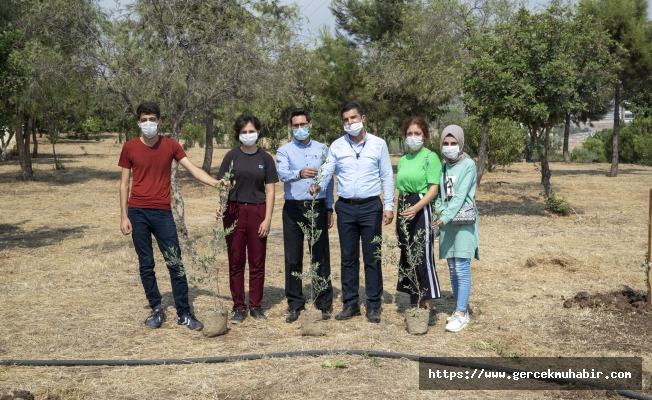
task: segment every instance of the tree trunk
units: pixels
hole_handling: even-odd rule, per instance
[[[372,132],[370,132],[374,135],[377,135],[378,129],[378,113],[376,104],[374,104],[374,111],[373,109],[374,114],[372,124]]]
[[[26,127],[23,133],[24,134],[25,146],[25,151],[28,155],[30,152],[31,132],[33,124],[33,120],[32,117],[28,117]],[[31,166],[31,157],[30,159],[30,168]]]
[[[525,152],[525,158],[527,162],[532,162],[533,156],[536,149],[537,137],[537,128],[533,127],[528,127],[528,130],[530,134],[529,143],[529,145],[526,141]]]
[[[399,142],[398,140],[399,148],[399,152],[404,155],[407,154],[407,150],[404,144],[405,144],[405,140],[402,140],[399,136]]]
[[[9,130],[9,136],[6,142],[4,140],[4,132],[0,133],[1,148],[0,153],[0,161],[7,161],[7,154],[6,150],[14,135],[14,131],[13,130]]]
[[[209,107],[206,111],[206,133],[205,150],[205,154],[203,163],[202,168],[206,173],[210,174],[213,152],[213,108]]]
[[[21,172],[23,181],[34,181],[29,151],[29,134],[25,135],[23,130],[25,120],[24,113],[21,109],[18,114],[18,123],[16,127],[16,145],[18,150],[18,154],[21,167]]]
[[[612,154],[612,159],[611,168],[610,172],[609,177],[617,177],[619,158],[619,151],[620,111],[619,109],[620,105],[620,84],[618,81],[616,85],[614,101],[614,120],[613,131]]]
[[[34,124],[32,124],[32,129],[31,129],[33,144],[33,151],[32,156],[33,158],[37,158],[38,156],[38,143],[36,133],[36,125]]]
[[[569,151],[569,146],[570,124],[570,114],[567,114],[566,117],[565,122],[564,135],[563,148],[563,152],[564,162],[570,162]]]
[[[477,171],[477,186],[479,186],[485,170],[485,162],[487,157],[488,149],[488,137],[490,126],[490,119],[483,119],[481,129],[481,139],[479,144],[478,155],[478,162],[476,167]]]
[[[50,140],[52,144],[52,149],[53,153],[55,170],[59,170],[59,164],[57,160],[56,150],[55,147],[57,139],[55,135],[55,131],[56,132],[54,123],[50,124],[49,134]]]
[[[548,159],[548,155],[550,140],[550,126],[545,128],[541,128],[541,136],[538,138],[539,142],[537,148],[538,154],[540,159],[541,169],[541,183],[543,186],[546,197],[550,196],[552,192],[551,183],[550,184],[551,172],[549,166]],[[541,140],[544,140],[544,144],[542,147],[540,143]]]
[[[180,192],[179,184],[177,179],[178,165],[177,161],[173,159],[171,170],[171,204],[172,212],[176,227],[178,236],[182,239],[186,239],[188,237],[188,233],[184,218],[185,211],[184,202]],[[179,134],[182,125],[176,120],[172,125],[172,133],[171,138],[178,142]]]

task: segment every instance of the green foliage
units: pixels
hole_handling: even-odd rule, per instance
[[[545,192],[539,193],[544,199],[544,203],[547,210],[555,214],[563,216],[567,216],[571,214],[573,210],[572,206],[570,205],[565,197],[557,197],[554,192],[552,192],[546,196]]]
[[[349,368],[344,360],[333,361],[329,360],[326,360],[320,365],[324,368],[334,369],[337,368]]]
[[[500,340],[496,340],[490,343],[481,340],[477,340],[479,341],[474,342],[471,346],[478,349],[489,350],[493,351],[499,355],[499,356],[511,358],[516,358],[520,357],[519,353],[514,351],[510,351],[507,347],[502,344]]]
[[[490,125],[487,149],[487,159],[486,157],[487,168],[489,172],[494,171],[497,166],[508,166],[512,164],[522,157],[527,137],[527,129],[521,127],[519,124],[507,119],[491,119]],[[481,135],[481,123],[479,119],[471,117],[465,120],[461,125],[465,133],[465,148],[468,154],[473,157],[477,157]]]
[[[621,129],[619,136],[619,161],[623,163],[646,165],[652,165],[652,118],[646,118],[638,117]],[[595,138],[601,140],[606,158],[610,160],[612,156],[613,149],[612,145],[613,141],[613,131],[609,129],[596,134]]]
[[[599,137],[595,136],[586,139],[582,144],[582,149],[586,150],[587,155],[590,154],[595,154],[595,159],[590,161],[586,161],[572,160],[575,162],[598,162],[603,163],[607,162],[607,158],[605,152],[605,146],[603,141]],[[579,148],[576,148],[572,151],[574,152]],[[571,159],[574,157],[571,153]],[[586,159],[586,156],[583,157]]]
[[[571,151],[570,155],[570,159],[572,162],[583,163],[589,163],[598,162],[599,156],[595,152],[588,149],[584,147],[576,147]]]
[[[183,147],[185,151],[195,146],[195,144],[198,144],[200,148],[204,147],[206,142],[205,129],[203,125],[192,123],[185,123],[182,136],[183,140]]]
[[[368,360],[370,364],[370,365],[374,366],[378,368],[382,368],[382,366],[379,362],[377,358],[378,357],[372,356],[370,354],[370,350],[371,352],[375,344],[371,344],[362,354],[362,357]]]

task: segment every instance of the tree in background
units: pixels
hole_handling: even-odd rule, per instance
[[[579,19],[590,15],[602,22],[608,33],[615,44],[610,47],[612,54],[618,58],[622,66],[621,70],[614,70],[613,96],[614,102],[614,117],[611,168],[609,176],[613,177],[617,176],[619,158],[620,108],[623,96],[638,85],[642,79],[650,75],[652,71],[650,24],[647,18],[647,2],[643,0],[581,0],[579,4]]]
[[[489,123],[491,127],[491,133],[487,138],[485,162],[487,171],[492,173],[497,166],[508,166],[514,163],[522,156],[525,145],[525,140],[528,134],[527,129],[521,126],[517,123],[508,119],[492,119]],[[468,154],[472,157],[477,157],[481,148],[480,143],[482,139],[484,126],[483,122],[477,117],[470,117],[462,124],[465,134],[465,146],[468,150]]]
[[[584,110],[594,101],[587,101],[592,96],[601,96],[598,90],[606,85],[607,73],[618,69],[615,62],[587,66],[578,60],[610,60],[609,49],[613,44],[609,37],[594,24],[586,24],[583,20],[574,18],[573,14],[558,7],[553,6],[543,13],[533,14],[524,8],[520,9],[509,23],[498,26],[493,34],[480,35],[470,42],[474,57],[470,63],[464,81],[465,91],[470,108],[487,107],[492,115],[507,117],[526,126],[538,154],[541,165],[542,183],[546,197],[550,197],[552,193],[548,155],[550,147],[550,132],[552,127],[562,122],[569,110]],[[580,80],[591,78],[595,90],[586,90],[584,96],[579,94]]]

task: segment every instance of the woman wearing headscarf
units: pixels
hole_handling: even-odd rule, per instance
[[[440,148],[444,160],[442,178],[440,185],[442,191],[436,202],[436,210],[440,218],[431,225],[440,228],[439,253],[441,258],[446,258],[449,267],[450,277],[456,308],[452,315],[447,319],[446,330],[452,332],[459,332],[469,323],[469,317],[467,307],[471,286],[470,262],[472,257],[479,260],[479,240],[478,225],[479,219],[476,214],[475,223],[464,225],[454,225],[450,223],[464,205],[475,204],[476,176],[476,164],[464,151],[464,133],[461,127],[454,125],[448,125],[442,132],[440,140]]]
[[[400,159],[397,166],[396,187],[399,192],[399,214],[396,224],[397,235],[401,252],[399,268],[403,271],[413,268],[416,281],[407,277],[403,272],[397,286],[398,291],[410,294],[411,304],[415,307],[429,309],[429,325],[434,325],[438,319],[431,300],[441,298],[439,283],[436,271],[433,252],[434,238],[430,226],[433,221],[433,213],[430,206],[431,202],[437,195],[441,178],[441,162],[437,154],[424,147],[424,143],[430,136],[427,122],[423,117],[415,116],[404,121],[400,135],[405,139],[409,152]],[[409,260],[408,247],[418,254],[417,246],[425,246],[419,261]],[[407,222],[406,229],[401,226]]]

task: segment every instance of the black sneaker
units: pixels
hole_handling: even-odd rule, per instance
[[[260,307],[255,307],[250,309],[250,315],[254,318],[263,320],[267,320],[267,318]]]
[[[242,323],[245,319],[247,314],[246,310],[234,310],[232,313],[230,320],[233,324]]]
[[[190,313],[186,314],[185,314],[180,317],[178,317],[178,325],[184,325],[186,326],[190,329],[195,331],[199,331],[203,329],[204,325],[196,319],[194,315]]]
[[[152,311],[151,316],[147,318],[145,322],[145,326],[151,328],[160,328],[162,325],[166,318],[165,314],[162,308],[157,307]]]

